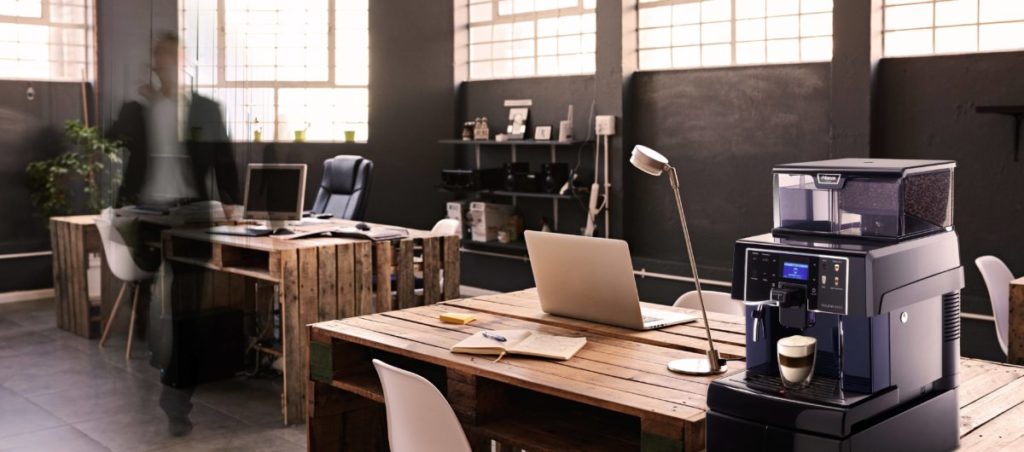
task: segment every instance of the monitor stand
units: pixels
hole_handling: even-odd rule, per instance
[[[290,230],[287,227],[288,220],[266,220],[265,223],[265,227],[271,230],[271,235],[291,235],[295,232]]]

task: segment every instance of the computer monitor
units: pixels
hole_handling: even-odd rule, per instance
[[[247,173],[244,212],[244,219],[268,220],[271,227],[284,227],[284,223],[289,220],[301,220],[303,211],[307,166],[303,164],[249,164]]]

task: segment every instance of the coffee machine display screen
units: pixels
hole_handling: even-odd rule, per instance
[[[782,277],[786,279],[794,280],[807,281],[809,278],[809,265],[803,263],[783,262],[783,272]]]

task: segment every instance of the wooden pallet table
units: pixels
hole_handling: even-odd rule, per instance
[[[243,237],[208,234],[204,229],[175,229],[164,231],[163,247],[165,259],[174,263],[205,268],[215,275],[211,278],[200,278],[208,286],[184,291],[203,294],[192,299],[231,304],[237,276],[273,283],[282,314],[282,355],[284,359],[284,384],[282,398],[282,413],[286,424],[304,420],[304,396],[308,379],[306,358],[308,342],[304,326],[317,322],[420,306],[458,297],[459,283],[459,237],[443,236],[425,231],[410,230],[410,238],[394,241],[371,242],[366,240],[327,238],[312,238],[289,240],[273,237]],[[415,287],[417,278],[423,282],[421,294]],[[352,226],[354,222],[336,221],[340,226]],[[212,306],[192,306],[199,309]]]
[[[95,215],[52,217],[49,222],[52,254],[53,277],[55,297],[57,327],[88,339],[99,338],[101,321],[107,315],[119,285],[114,283],[114,278],[107,267],[98,230],[95,225]],[[101,258],[101,286],[99,299],[90,298],[87,273],[89,268],[89,254],[99,254]]]
[[[462,422],[474,450],[491,451],[492,439],[506,450],[554,451],[575,450],[634,450],[687,451],[704,449],[707,386],[715,377],[696,377],[673,374],[665,369],[665,362],[672,358],[703,356],[705,342],[688,340],[702,337],[702,323],[642,332],[545,315],[539,309],[534,289],[312,324],[309,328],[310,344],[307,420],[308,450],[315,451],[351,450],[356,451],[388,450],[382,388],[370,361],[376,358],[425,376],[443,392]],[[1008,450],[1024,441],[1024,368],[962,357],[960,373],[961,438],[964,450]],[[586,336],[589,344],[572,359],[562,362],[507,356],[497,363],[493,358],[449,353],[449,346],[482,329],[504,329],[521,328],[562,335]],[[709,325],[724,354],[743,357],[744,323],[743,317],[710,313]],[[479,319],[467,325],[442,324],[438,319],[440,312],[473,312]],[[742,361],[730,362],[730,374],[744,369]]]

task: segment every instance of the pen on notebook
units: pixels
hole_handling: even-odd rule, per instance
[[[507,340],[505,337],[491,333],[485,331],[485,332],[482,333],[483,336],[500,342],[506,342]]]

